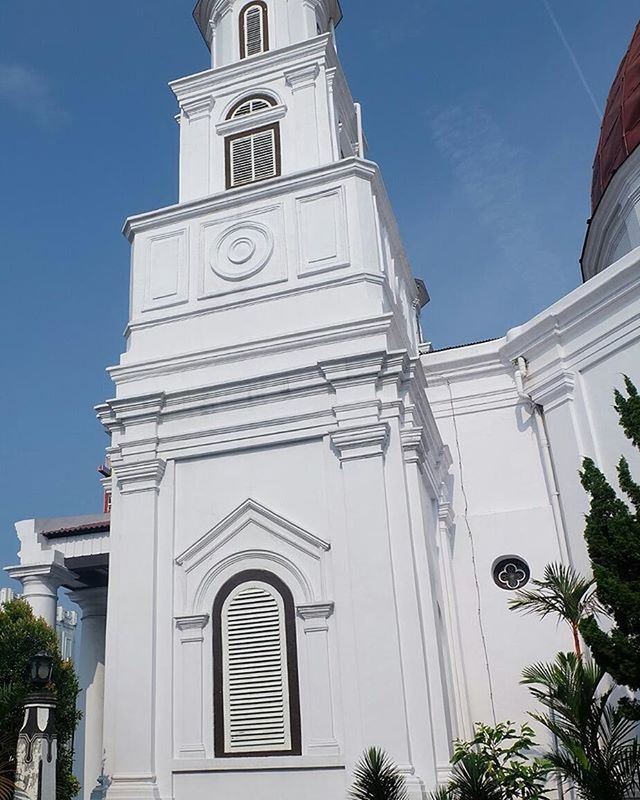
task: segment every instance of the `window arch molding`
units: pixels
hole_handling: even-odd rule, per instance
[[[243,59],[269,51],[269,24],[268,7],[264,0],[251,0],[240,9],[239,20],[240,58]]]
[[[296,612],[293,594],[285,582],[271,572],[261,569],[247,569],[236,574],[225,582],[216,594],[213,606],[213,615],[214,749],[216,757],[292,756],[302,754],[300,694],[297,645]],[[251,617],[246,610],[246,603],[259,605],[263,616],[273,631],[276,607],[279,613],[280,627],[281,669],[283,688],[283,719],[285,734],[284,744],[261,746],[259,738],[244,747],[231,745],[231,731],[233,724],[231,709],[234,702],[242,702],[233,696],[233,682],[242,676],[243,660],[249,650],[249,664],[256,665],[256,653],[249,630],[247,641],[241,639],[243,627],[250,623]],[[275,699],[266,694],[253,703],[257,720],[260,716],[259,702],[263,702],[266,706]],[[275,644],[272,633],[271,645]],[[239,606],[234,605],[239,599]]]
[[[241,98],[233,102],[227,111],[224,118],[227,121],[244,117],[250,117],[251,115],[267,109],[275,107],[279,105],[279,101],[270,94],[263,92],[256,92],[249,95],[245,95]],[[247,111],[243,110],[244,105],[248,107]]]

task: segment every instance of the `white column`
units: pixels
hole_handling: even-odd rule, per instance
[[[28,563],[6,568],[6,572],[14,579],[21,583],[23,599],[29,603],[35,616],[43,618],[54,630],[56,625],[58,590],[62,585],[74,583],[74,575],[64,566],[64,557],[57,551],[52,551],[52,560],[44,563]]]
[[[102,587],[76,591],[70,595],[70,599],[81,607],[82,615],[82,625],[78,663],[81,693],[79,700],[79,707],[83,715],[77,734],[79,756],[76,763],[82,787],[82,796],[85,800],[89,799],[102,771],[103,748],[104,682],[107,588]]]

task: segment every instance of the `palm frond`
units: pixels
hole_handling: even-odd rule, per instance
[[[552,615],[573,625],[578,625],[585,617],[603,612],[595,593],[595,580],[579,575],[571,566],[558,563],[551,563],[545,569],[543,580],[532,580],[533,590],[520,590],[509,604],[510,608],[528,614],[535,614],[543,618]]]
[[[367,749],[356,766],[354,772],[354,781],[352,787],[349,791],[349,797],[353,800],[407,800],[407,790],[404,776],[385,751],[375,746]]]
[[[502,789],[487,770],[485,760],[477,753],[468,753],[456,763],[450,785],[456,800],[503,800],[504,795]]]

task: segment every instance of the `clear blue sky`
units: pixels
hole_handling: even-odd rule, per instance
[[[102,510],[96,470],[108,441],[94,417],[93,406],[113,393],[103,369],[118,360],[127,314],[129,249],[119,230],[126,215],[173,203],[176,197],[178,129],[173,119],[176,109],[167,81],[207,68],[208,55],[191,17],[193,0],[114,0],[101,4],[77,0],[35,4],[19,0],[1,0],[0,7],[0,228],[2,240],[1,394],[0,566],[17,562],[13,521],[33,516],[53,516]],[[578,285],[578,261],[589,211],[590,171],[600,125],[594,104],[601,107],[638,17],[637,0],[548,0],[415,0],[343,0],[345,19],[339,30],[339,51],[355,98],[363,103],[371,159],[380,162],[416,274],[426,280],[433,299],[423,319],[426,338],[441,346],[499,336]],[[548,12],[552,10],[589,91]]]

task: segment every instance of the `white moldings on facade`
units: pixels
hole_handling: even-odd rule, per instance
[[[182,229],[150,238],[147,242],[147,273],[144,310],[167,307],[185,302],[188,298],[188,288],[189,242],[187,229]]]
[[[157,491],[164,475],[166,467],[166,461],[157,458],[148,461],[125,463],[113,463],[115,479],[122,494],[128,494],[150,490]]]
[[[383,455],[387,447],[389,436],[389,427],[387,423],[364,428],[341,431],[331,435],[331,443],[342,462],[371,457],[379,457]]]
[[[206,223],[201,227],[202,255],[200,298],[206,298],[255,288],[287,280],[287,257],[283,208],[279,204],[257,209],[249,215],[233,216]]]
[[[274,246],[273,233],[270,228],[262,224],[254,222],[240,222],[222,231],[212,248],[210,258],[211,267],[216,274],[222,278],[231,281],[240,281],[252,276],[262,270],[268,262],[273,252]]]
[[[349,265],[347,222],[343,187],[336,187],[325,191],[304,196],[297,198],[298,239],[300,246],[300,259],[299,274],[304,275],[342,267]]]
[[[287,85],[291,87],[292,91],[295,92],[315,85],[320,72],[318,64],[306,64],[294,69],[285,70],[285,77]]]

